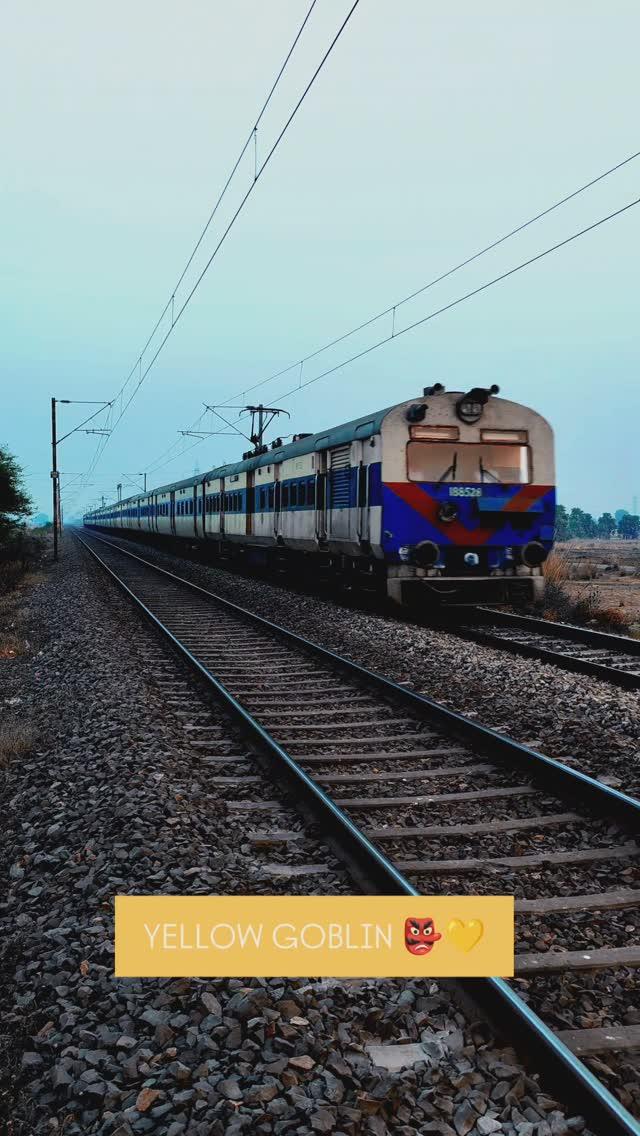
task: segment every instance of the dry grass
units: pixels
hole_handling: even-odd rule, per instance
[[[0,769],[5,769],[14,758],[24,755],[32,751],[35,745],[35,732],[30,725],[20,721],[4,722],[0,727]]]
[[[598,608],[598,614],[599,620],[614,629],[626,630],[632,622],[632,616],[622,607],[610,608]]]
[[[563,553],[557,550],[552,550],[544,564],[543,572],[548,584],[557,584],[562,581],[570,578],[570,566],[568,557]]]
[[[625,633],[633,622],[633,615],[622,606],[618,607],[603,606],[598,590],[593,587],[580,588],[574,584],[571,592],[556,579],[547,578],[547,582],[541,614],[546,620],[589,625],[596,625],[599,629]],[[563,582],[567,577],[559,577]]]

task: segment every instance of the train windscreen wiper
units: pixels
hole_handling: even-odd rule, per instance
[[[484,482],[484,478],[485,474],[499,484],[502,484],[500,478],[491,471],[485,469],[483,465],[482,459],[480,456],[479,461],[479,467],[481,479],[481,482]]]
[[[451,476],[451,480],[455,479],[456,472],[457,466],[457,451],[454,455],[453,461],[451,464],[444,472],[438,480],[438,483],[445,481],[450,474]]]

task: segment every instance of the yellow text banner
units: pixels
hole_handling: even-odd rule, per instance
[[[513,976],[514,958],[514,901],[512,896],[383,897],[378,896],[117,896],[115,903],[115,974],[119,977],[303,977],[385,977],[418,976],[464,977]]]

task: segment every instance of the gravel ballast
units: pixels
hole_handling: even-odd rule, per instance
[[[207,767],[189,736],[189,718],[165,706],[155,674],[166,673],[164,651],[121,596],[69,539],[61,562],[33,592],[31,648],[22,656],[1,662],[3,715],[35,726],[36,750],[13,760],[2,775],[3,809],[2,999],[0,1120],[14,1136],[44,1133],[124,1135],[142,1132],[195,1136],[249,1133],[433,1134],[437,1136],[546,1136],[586,1130],[580,1117],[571,1117],[522,1069],[511,1051],[494,1047],[483,1025],[474,1025],[455,1009],[444,986],[424,980],[332,983],[307,980],[116,980],[113,976],[113,897],[115,893],[273,893],[350,891],[349,880],[326,848],[305,836],[305,856],[329,865],[319,882],[263,879],[253,846],[246,839],[247,820],[207,788]],[[221,728],[215,751],[240,756],[243,771],[260,772],[245,746],[216,710]],[[380,1054],[369,1047],[420,1044],[420,1059],[396,1070],[382,1067]],[[298,812],[281,797],[277,827],[301,828]],[[278,800],[278,790],[265,780],[262,797]]]
[[[512,737],[632,795],[640,796],[640,699],[637,693],[626,691],[605,682],[496,649],[466,641],[446,629],[425,627],[388,615],[356,609],[331,600],[170,554],[130,539],[125,545],[139,554],[251,610],[395,680],[410,684],[413,689]]]

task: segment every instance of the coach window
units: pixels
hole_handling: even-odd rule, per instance
[[[290,488],[290,501],[291,507],[297,506],[297,498],[298,488],[296,483],[293,483]]]
[[[289,486],[285,485],[282,489],[282,508],[288,508],[289,502]]]
[[[269,508],[273,508],[274,504],[274,487],[270,486],[268,490],[268,502]]]

